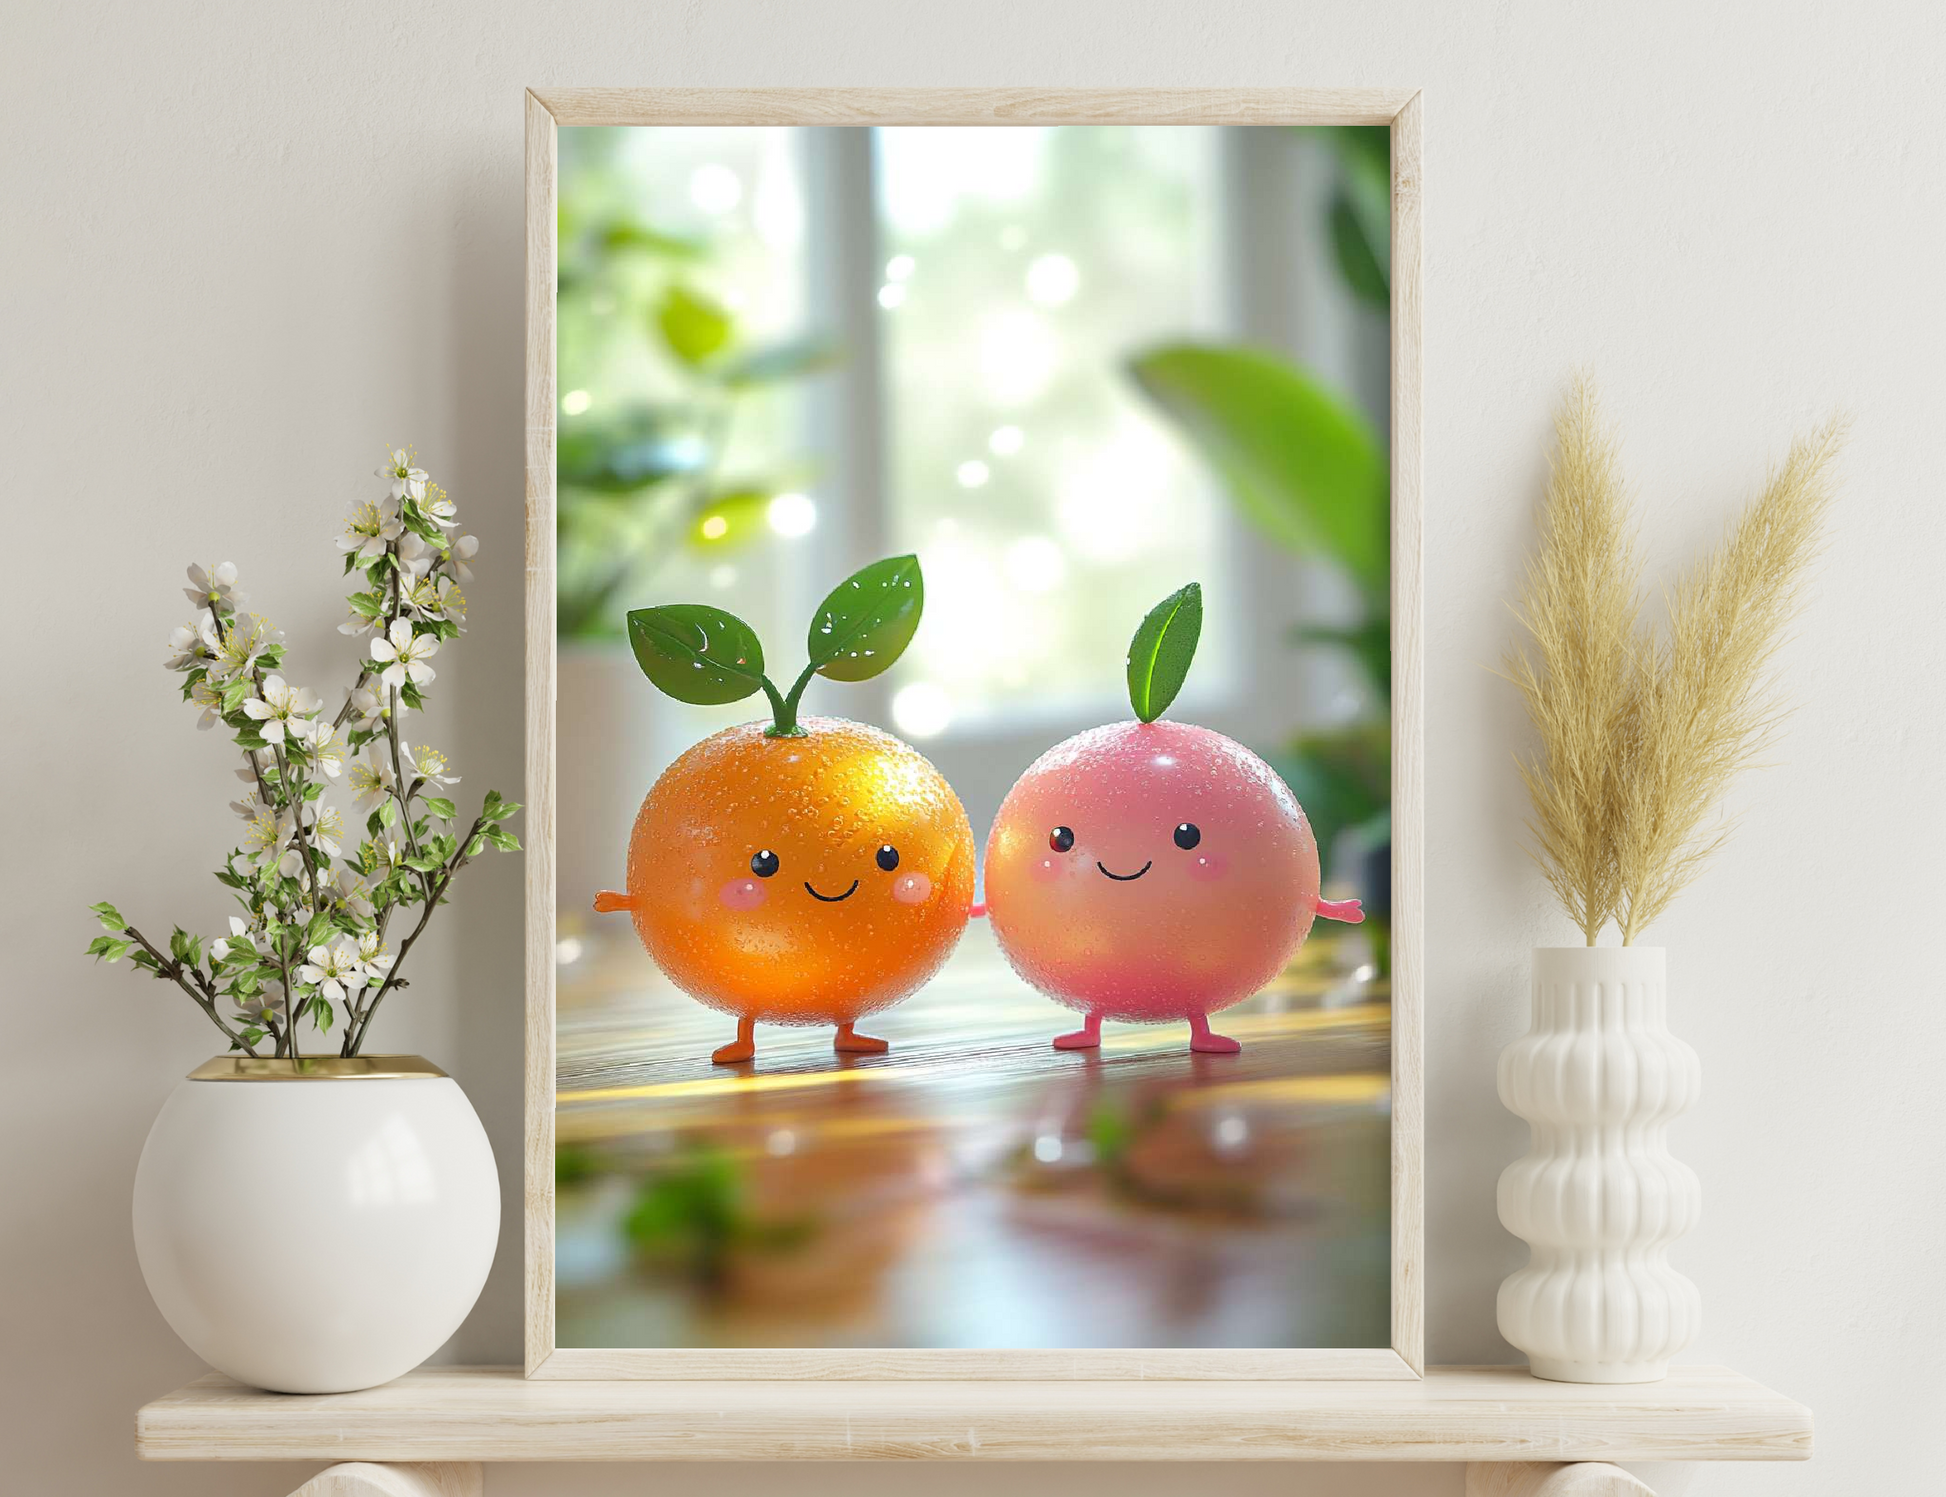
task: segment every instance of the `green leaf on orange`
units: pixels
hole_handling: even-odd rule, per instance
[[[708,605],[676,604],[633,610],[627,614],[628,637],[639,666],[656,687],[677,700],[696,705],[719,705],[738,701],[762,689],[764,664],[761,645],[753,629],[738,617]]]
[[[923,579],[918,558],[911,554],[876,561],[846,579],[824,599],[816,611],[807,634],[807,652],[814,670],[829,679],[853,682],[874,678],[892,665],[906,649],[917,630],[923,609]]]

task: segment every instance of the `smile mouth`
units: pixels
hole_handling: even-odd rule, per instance
[[[841,895],[826,895],[820,892],[807,881],[803,882],[805,889],[817,900],[830,903],[841,902],[851,896],[859,886],[859,880],[855,878],[850,885]]]
[[[1115,873],[1108,869],[1101,862],[1097,860],[1097,868],[1106,876],[1113,880],[1120,881],[1132,881],[1141,877],[1148,872],[1153,865],[1153,860],[1149,860],[1137,872],[1125,875]]]

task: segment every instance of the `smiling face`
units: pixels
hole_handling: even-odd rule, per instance
[[[1204,728],[1159,721],[1121,723],[1084,732],[1050,750],[1024,773],[1002,804],[986,850],[986,896],[995,931],[1009,960],[1025,981],[1071,1007],[1115,1019],[1157,1021],[1216,1011],[1252,995],[1275,976],[1310,931],[1320,887],[1316,844],[1301,808],[1272,769],[1240,744]]]
[[[841,720],[804,718],[805,737],[767,739],[759,722],[718,733],[682,755],[653,787],[636,820],[629,853],[628,882],[637,930],[657,966],[691,997],[737,1016],[784,1024],[844,1023],[897,1003],[926,981],[948,957],[965,925],[972,896],[974,849],[965,811],[938,771],[911,747],[875,729]]]

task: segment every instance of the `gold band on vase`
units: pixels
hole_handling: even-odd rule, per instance
[[[408,1055],[332,1056],[277,1058],[232,1054],[214,1057],[188,1074],[191,1081],[261,1081],[389,1079],[443,1079],[448,1073],[421,1057]]]

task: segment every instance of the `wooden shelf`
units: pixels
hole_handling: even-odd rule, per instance
[[[944,1459],[1026,1460],[1601,1461],[1800,1460],[1810,1456],[1812,1420],[1806,1408],[1724,1368],[1679,1368],[1661,1383],[1625,1386],[1566,1385],[1535,1380],[1522,1368],[1434,1368],[1423,1381],[1313,1382],[578,1382],[525,1380],[516,1369],[430,1368],[369,1391],[329,1396],[266,1394],[212,1374],[142,1408],[137,1417],[137,1451],[154,1460],[340,1460],[440,1462]]]

